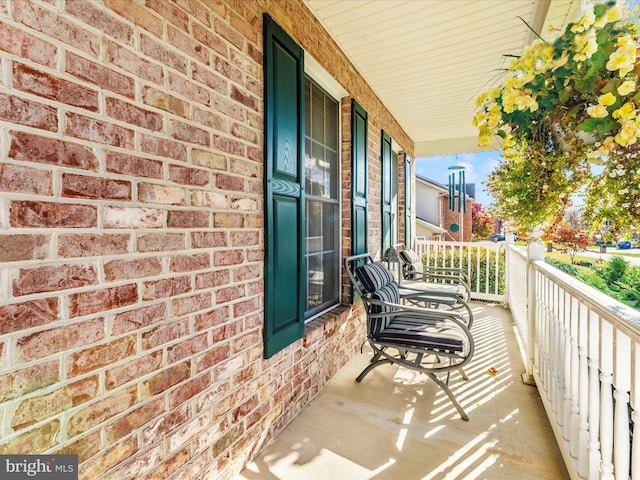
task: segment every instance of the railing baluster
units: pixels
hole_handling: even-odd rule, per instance
[[[589,387],[589,463],[588,480],[598,480],[601,460],[600,444],[599,440],[600,426],[600,387],[599,376],[600,366],[599,361],[600,331],[600,323],[598,315],[591,311],[589,323],[589,374],[590,378]]]
[[[631,478],[640,478],[640,431],[635,427],[640,424],[640,413],[637,408],[640,398],[640,345],[637,341],[633,343],[633,357],[632,364],[633,370],[631,376],[631,399],[632,419],[634,427],[634,432],[631,450]]]
[[[563,360],[564,371],[563,374],[564,401],[564,407],[563,418],[564,424],[563,435],[564,439],[570,441],[571,437],[571,412],[572,400],[571,396],[572,392],[571,385],[571,354],[570,303],[570,297],[568,293],[563,290],[563,325],[564,329]]]
[[[628,478],[630,459],[630,439],[629,416],[629,402],[631,358],[631,347],[630,338],[620,330],[616,330],[616,350],[614,372],[614,380],[615,390],[614,395],[615,401],[614,434],[614,470],[615,476],[619,479]]]
[[[587,306],[580,303],[578,312],[579,330],[578,334],[579,372],[578,400],[579,416],[578,451],[578,472],[582,477],[586,477],[588,470],[588,454],[589,432],[588,414],[589,410],[589,384],[588,351],[589,317]]]
[[[600,427],[601,458],[601,480],[613,480],[613,420],[614,416],[613,409],[613,392],[612,388],[613,372],[613,326],[608,322],[603,322],[601,333],[601,364],[602,372],[600,376],[601,384],[601,404]]]
[[[574,458],[578,458],[579,421],[579,360],[578,337],[578,309],[577,300],[572,295],[571,300],[571,360],[570,375],[571,397],[571,422],[570,445],[571,453]]]

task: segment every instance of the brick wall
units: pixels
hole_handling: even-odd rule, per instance
[[[473,237],[472,232],[472,200],[467,200],[467,209],[466,213],[463,213],[463,239],[460,235],[460,231],[453,233],[451,232],[450,228],[453,223],[460,225],[460,216],[458,211],[451,211],[448,206],[449,198],[447,194],[440,197],[440,199],[442,212],[444,212],[444,217],[443,226],[447,231],[444,235],[444,239],[447,241],[458,241],[471,242]]]
[[[272,437],[286,425],[356,351],[364,335],[362,307],[342,306],[308,324],[305,337],[268,360],[262,359],[263,289],[263,153],[262,14],[265,10],[332,74],[369,113],[371,249],[379,252],[380,129],[386,130],[410,155],[414,145],[301,1],[119,0],[0,0],[0,453],[78,453],[81,479],[182,479],[231,478]],[[343,197],[343,254],[350,253],[350,103],[342,100]]]

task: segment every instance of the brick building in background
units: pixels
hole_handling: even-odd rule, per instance
[[[0,453],[78,453],[81,479],[185,479],[230,478],[292,419],[355,352],[366,335],[361,307],[353,306],[339,262],[360,241],[364,225],[366,250],[379,253],[388,237],[404,236],[404,198],[410,198],[412,142],[301,0],[238,1],[182,0],[24,0],[0,2],[0,229]],[[310,279],[316,260],[311,254],[302,259],[304,318],[295,317],[296,333],[277,344],[270,335],[281,334],[270,315],[270,289],[280,281],[267,249],[280,231],[272,209],[286,213],[292,205],[318,230],[312,240],[331,240],[336,254],[320,285]],[[291,139],[308,145],[302,171],[269,163],[265,142],[278,159],[279,133],[270,131],[270,114],[279,124],[308,125]],[[274,186],[297,175],[308,200],[282,200]],[[389,227],[380,212],[390,190],[395,197],[399,221]],[[364,186],[364,199],[355,204],[351,185],[353,165],[363,160],[353,183]],[[295,75],[272,79],[263,57]],[[286,115],[288,91],[302,93],[291,99],[303,117]],[[318,129],[315,114],[333,119],[331,131]],[[289,231],[294,252],[306,240]],[[334,205],[331,219],[311,217]],[[306,79],[296,84],[296,68],[303,68]],[[337,176],[320,181],[319,170]],[[277,54],[293,44],[291,57]],[[265,53],[264,28],[270,46]]]

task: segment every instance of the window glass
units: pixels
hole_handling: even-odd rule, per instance
[[[340,258],[339,231],[339,166],[338,162],[339,134],[339,104],[307,76],[305,88],[305,114],[307,122],[305,126],[305,148],[306,244],[307,282],[307,301],[306,314],[308,318],[338,303],[339,299],[340,272],[339,265]]]

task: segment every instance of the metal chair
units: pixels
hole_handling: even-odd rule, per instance
[[[379,366],[387,364],[395,364],[424,373],[440,387],[451,401],[463,420],[469,419],[449,387],[450,373],[458,370],[464,380],[468,380],[463,368],[472,358],[474,350],[474,341],[467,322],[460,313],[449,310],[423,308],[401,304],[400,289],[391,272],[382,262],[376,262],[368,253],[345,258],[344,265],[353,287],[363,300],[367,316],[367,340],[374,353],[372,360],[356,379],[357,383],[362,381],[370,371]]]

